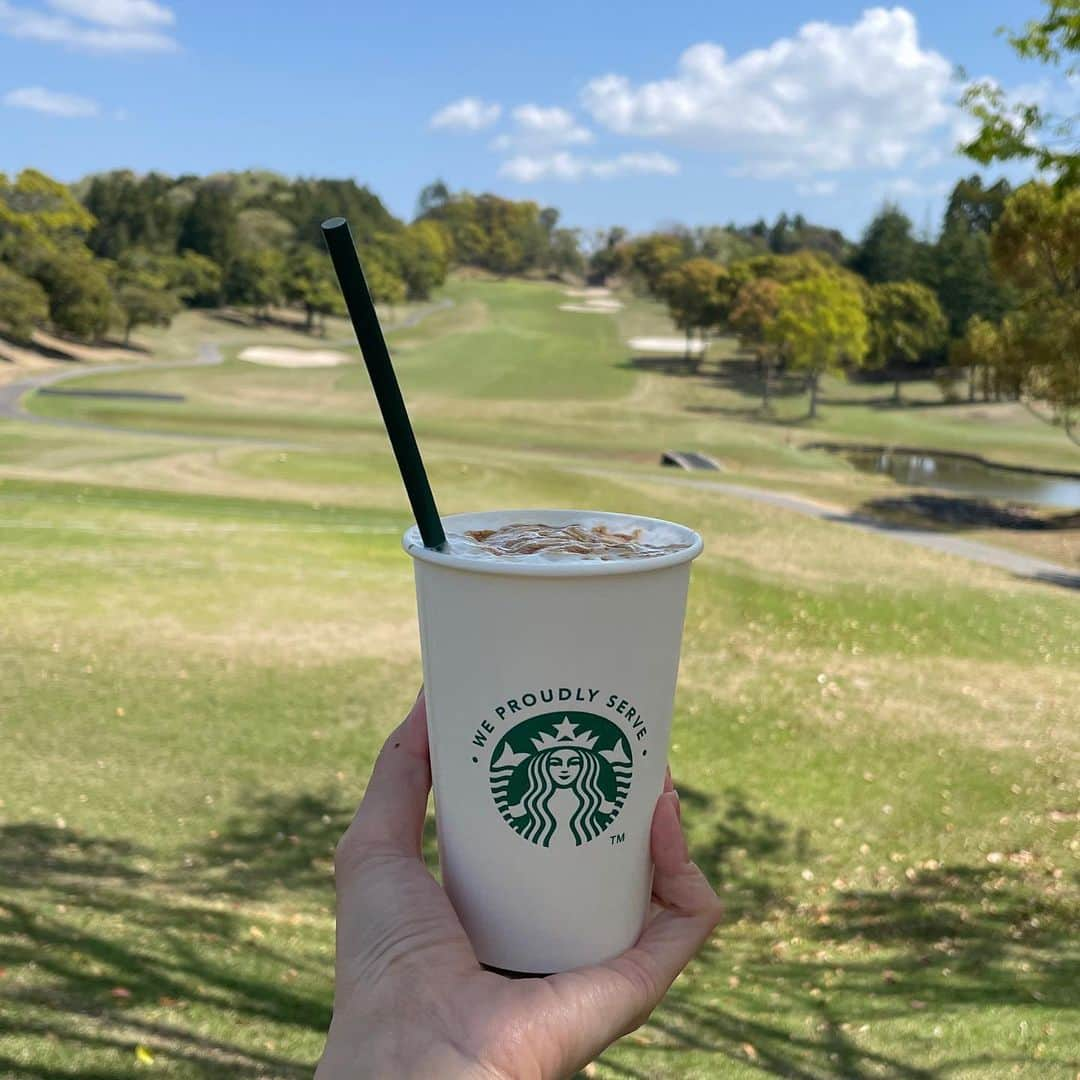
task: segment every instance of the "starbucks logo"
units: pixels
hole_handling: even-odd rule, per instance
[[[494,747],[490,772],[491,789],[497,808],[506,822],[525,839],[544,847],[571,838],[577,847],[600,836],[617,817],[630,787],[633,766],[629,740],[615,724],[602,716],[581,712],[557,712],[533,717],[512,727]]]

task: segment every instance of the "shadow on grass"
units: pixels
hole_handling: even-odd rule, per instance
[[[867,500],[853,512],[904,526],[925,527],[930,526],[949,531],[986,528],[998,528],[1020,531],[1052,531],[1080,529],[1080,511],[1049,512],[1017,505],[1008,505],[978,497],[914,493]]]
[[[18,1045],[17,1055],[0,1048],[0,1075],[46,1080],[79,1076],[101,1080],[137,1075],[136,1046],[147,1046],[164,1066],[194,1076],[308,1077],[313,1063],[273,1049],[291,1033],[317,1044],[329,1021],[331,980],[328,941],[305,955],[277,951],[252,927],[262,912],[314,907],[330,912],[332,851],[353,810],[338,793],[284,797],[265,793],[178,866],[155,866],[138,844],[43,824],[17,823],[0,828],[0,967],[0,1044]],[[600,1076],[655,1077],[681,1070],[680,1056],[706,1054],[784,1077],[887,1077],[942,1080],[968,1067],[1007,1071],[1014,1059],[975,1057],[928,1066],[911,1062],[917,1051],[903,1042],[886,1052],[866,1044],[858,1029],[926,1008],[936,1019],[960,1009],[1017,1005],[1058,1011],[1072,1004],[1080,972],[1067,947],[1071,923],[1063,902],[1026,868],[945,866],[921,872],[901,889],[860,891],[840,886],[810,909],[792,899],[794,875],[815,859],[807,833],[758,807],[738,788],[715,794],[679,784],[688,819],[697,823],[693,854],[727,902],[727,923],[643,1029],[599,1060]],[[58,1049],[101,1058],[76,1072],[56,1063]],[[424,839],[425,857],[434,858],[434,832],[429,818]],[[775,947],[780,934],[803,941],[798,950]],[[328,938],[328,917],[308,938]],[[732,953],[739,956],[738,978],[732,978]]]
[[[1035,1064],[1030,1055],[976,1053],[945,1058],[916,1036],[882,1050],[880,1032],[872,1041],[862,1035],[886,1022],[926,1016],[928,1028],[953,1014],[968,1016],[989,1008],[1026,1006],[1033,1031],[1040,1027],[1039,1010],[1050,1020],[1074,1005],[1080,962],[1068,948],[1075,914],[1067,900],[1021,869],[944,866],[920,871],[902,888],[863,891],[836,887],[820,905],[795,904],[788,896],[795,867],[815,864],[807,835],[753,806],[737,789],[716,797],[678,785],[682,802],[697,820],[712,815],[712,833],[691,852],[726,900],[726,921],[683,979],[678,980],[641,1034],[631,1062],[622,1043],[600,1059],[602,1076],[638,1078],[662,1076],[679,1071],[681,1055],[712,1055],[755,1073],[806,1080],[883,1077],[907,1080],[947,1080],[970,1070],[995,1076]],[[1079,1062],[1045,1056],[1036,1064],[1038,1069],[1076,1069]]]

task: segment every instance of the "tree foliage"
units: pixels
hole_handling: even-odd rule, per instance
[[[1056,178],[1056,188],[1060,192],[1080,187],[1080,113],[1054,113],[1038,103],[1011,100],[995,81],[983,80],[975,83],[965,92],[962,103],[979,124],[977,135],[962,147],[964,153],[983,164],[1016,160],[1030,161],[1041,172]],[[1022,31],[1007,33],[1006,38],[1018,56],[1062,69],[1067,78],[1075,79],[1080,71],[1080,4],[1075,0],[1044,0],[1045,12],[1041,18],[1030,21]]]
[[[738,336],[742,345],[754,352],[762,369],[762,408],[768,410],[772,369],[777,348],[773,335],[773,327],[779,310],[783,287],[780,282],[770,277],[756,277],[742,284],[737,291],[729,317],[729,324]]]
[[[946,344],[947,322],[934,293],[915,281],[882,283],[871,288],[869,297],[868,314],[870,322],[869,357],[872,363],[892,371],[894,379],[894,402],[901,401],[901,373],[904,368],[939,350]]]
[[[1003,320],[1017,355],[1013,362],[1019,373],[1016,391],[1047,402],[1068,433],[1073,437],[1080,412],[1080,188],[1058,195],[1046,184],[1029,183],[1012,195],[992,236],[991,251],[994,269],[1018,294],[1018,307]]]
[[[777,313],[770,330],[770,336],[782,350],[791,368],[806,373],[810,394],[809,417],[816,417],[819,381],[822,374],[843,371],[846,364],[859,365],[867,354],[869,326],[860,289],[849,278],[836,274],[819,274],[787,285],[782,289]]]
[[[36,328],[44,324],[49,314],[48,296],[39,283],[0,263],[0,325],[7,336],[17,341],[28,341]]]
[[[54,252],[42,258],[36,266],[34,276],[48,295],[50,321],[57,330],[78,338],[95,340],[102,337],[109,327],[113,312],[113,296],[106,270],[107,266],[95,260],[84,247],[82,250]]]
[[[672,321],[687,335],[687,359],[690,359],[689,341],[695,330],[704,343],[707,333],[724,325],[730,301],[729,276],[725,268],[705,258],[693,258],[666,272],[657,284],[657,291],[666,301]]]
[[[918,260],[918,242],[913,234],[912,222],[896,204],[887,204],[872,220],[865,230],[851,262],[851,268],[872,284],[913,279],[916,275]]]
[[[77,200],[70,188],[33,169],[25,169],[12,181],[0,172],[0,259],[25,272],[32,272],[34,263],[62,247],[80,248],[84,238],[94,224],[94,218]]]
[[[285,299],[301,307],[305,312],[307,330],[313,329],[316,317],[330,314],[345,315],[345,308],[338,285],[327,259],[310,248],[296,248],[286,263],[283,289]]]

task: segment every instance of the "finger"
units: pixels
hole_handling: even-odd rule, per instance
[[[647,925],[634,947],[607,963],[556,975],[542,981],[571,1004],[576,1022],[571,1037],[570,1062],[587,1061],[612,1040],[641,1026],[673,981],[694,956],[719,922],[722,913],[721,902],[698,867],[691,861],[678,817],[675,792],[664,792],[658,800],[653,819],[651,838],[654,867],[654,898],[663,908]]]
[[[362,801],[339,847],[339,853],[347,858],[367,853],[396,854],[416,857],[420,856],[422,834],[431,782],[429,761],[425,698],[422,689],[407,717],[387,738],[376,761]]]
[[[675,795],[677,815],[681,823],[681,801],[675,788],[672,777],[670,763],[666,769],[663,789],[663,793],[671,793]]]

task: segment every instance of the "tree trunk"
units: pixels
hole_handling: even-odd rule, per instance
[[[818,390],[819,372],[812,371],[809,376],[810,403],[808,417],[810,419],[816,419],[817,415],[817,406]]]
[[[123,342],[125,346],[129,345],[131,332],[133,327],[132,322],[125,322],[125,328]]]
[[[974,403],[976,398],[976,376],[977,368],[973,363],[968,366],[968,399],[969,403]]]
[[[306,305],[306,323],[305,330],[310,334],[313,328],[314,310],[310,305]]]
[[[901,382],[899,374],[894,374],[894,385],[893,404],[899,404],[902,402],[901,389]]]
[[[771,385],[771,363],[767,356],[760,356],[760,360],[762,375],[762,412],[768,414],[771,410],[770,393]]]
[[[685,334],[685,346],[684,359],[688,366],[689,366],[691,358],[691,330],[687,326]]]
[[[1075,426],[1076,422],[1071,412],[1066,412],[1063,418],[1063,428],[1067,437],[1078,446],[1080,446],[1080,434],[1076,433]]]

